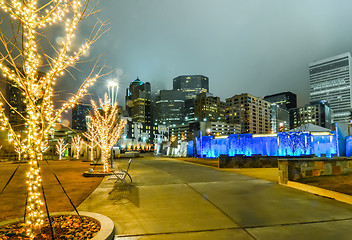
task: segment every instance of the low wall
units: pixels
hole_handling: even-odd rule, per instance
[[[278,157],[267,156],[263,156],[259,155],[257,156],[253,155],[249,157],[242,155],[233,156],[231,157],[227,155],[220,155],[218,158],[219,168],[253,168],[274,167],[278,167]]]
[[[338,157],[334,158],[312,158],[290,159],[284,159],[282,158],[278,159],[279,177],[279,183],[283,184],[287,184],[287,181],[293,181],[302,178],[315,176],[332,175],[338,175],[350,173],[352,172],[352,159],[344,157]]]

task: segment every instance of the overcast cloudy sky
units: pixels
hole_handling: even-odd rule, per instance
[[[309,102],[309,83],[308,66],[310,62],[352,50],[352,0],[306,0],[302,1],[274,0],[123,0],[106,1],[102,0],[100,6],[102,12],[98,15],[100,19],[108,20],[111,25],[110,31],[94,45],[93,52],[103,53],[106,64],[116,70],[120,85],[120,105],[128,84],[138,76],[143,81],[149,81],[154,91],[172,88],[172,79],[178,75],[191,74],[202,74],[210,78],[210,92],[224,99],[246,91],[259,97],[284,91],[291,91],[297,94],[299,106]]]
[[[103,55],[102,61],[115,71],[111,77],[118,77],[120,86],[119,95],[120,105],[124,105],[125,88],[138,76],[142,81],[149,81],[154,92],[161,89],[172,89],[172,79],[180,75],[191,74],[202,74],[210,78],[210,92],[224,100],[236,94],[247,92],[260,97],[284,91],[292,91],[298,95],[298,102],[301,107],[309,101],[309,87],[308,64],[313,61],[332,56],[352,50],[352,0],[201,0],[101,0],[99,7],[102,11],[95,16],[110,23],[111,30],[94,44],[89,56]],[[93,17],[81,26],[79,36],[87,36],[96,19]],[[106,89],[107,77],[97,83],[92,92],[101,96]]]

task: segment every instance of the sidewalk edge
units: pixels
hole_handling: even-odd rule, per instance
[[[313,186],[300,183],[292,181],[288,181],[286,186],[304,191],[315,194],[325,197],[331,198],[341,202],[347,203],[352,205],[352,196],[345,194],[329,190]]]

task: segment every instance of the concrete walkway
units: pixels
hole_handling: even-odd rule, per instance
[[[79,206],[79,210],[101,213],[111,218],[115,223],[116,239],[126,240],[145,239],[203,239],[271,239],[352,239],[352,206],[347,204],[276,184],[271,182],[199,165],[162,157],[158,158],[150,157],[133,159],[130,171],[134,182],[129,186],[114,187],[114,180],[109,180],[105,178],[99,187]],[[124,169],[128,160],[121,160],[121,165]]]

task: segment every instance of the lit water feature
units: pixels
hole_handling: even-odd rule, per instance
[[[286,132],[274,134],[236,134],[230,135],[226,138],[215,138],[212,136],[204,136],[200,138],[196,138],[196,149],[193,141],[189,142],[187,152],[189,156],[193,155],[195,149],[198,156],[210,158],[216,158],[222,154],[231,156],[240,155],[250,156],[254,154],[272,156],[292,156],[309,155],[313,154],[319,157],[323,155],[331,158],[334,154],[338,155],[337,150],[338,144],[336,135],[334,131],[328,132],[320,133],[298,132]],[[350,142],[352,146],[352,140]]]

